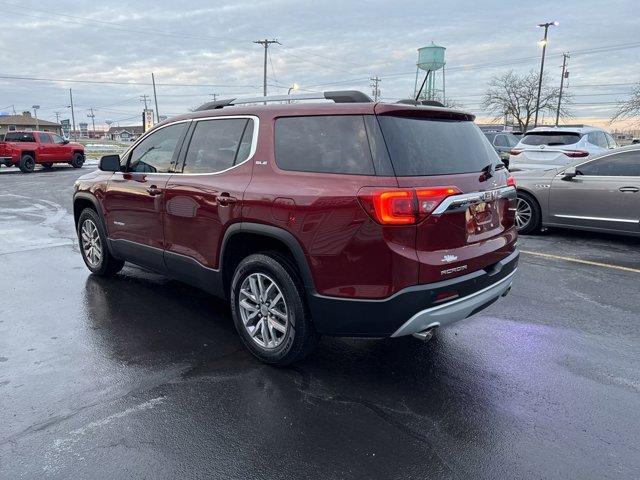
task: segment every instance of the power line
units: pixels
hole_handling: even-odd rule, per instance
[[[5,75],[0,75],[0,79],[39,81],[50,82],[69,83],[92,84],[106,84],[132,86],[152,86],[153,83],[129,81],[131,82],[117,81],[87,80],[69,79],[63,79],[36,77]],[[157,83],[156,86],[187,87],[197,87],[220,88],[257,88],[257,85],[236,85],[214,84],[190,84],[168,83]]]

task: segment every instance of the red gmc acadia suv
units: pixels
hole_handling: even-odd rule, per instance
[[[518,264],[517,236],[514,220],[516,190],[512,179],[470,114],[445,108],[405,103],[375,103],[361,92],[349,91],[282,97],[224,100],[203,105],[198,111],[165,121],[146,133],[122,156],[103,156],[98,170],[77,179],[74,196],[74,214],[83,259],[93,274],[114,275],[127,261],[189,283],[229,300],[236,328],[247,348],[263,362],[286,365],[311,352],[320,335],[367,337],[430,336],[432,329],[473,315],[508,293]],[[321,98],[326,101],[269,104],[265,101],[307,100]]]

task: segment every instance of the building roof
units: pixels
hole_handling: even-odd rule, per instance
[[[32,126],[36,126],[36,120],[34,117],[25,115],[10,115],[6,116],[0,116],[0,125]],[[58,123],[45,120],[38,119],[38,126],[52,126],[61,127]]]
[[[110,127],[107,133],[110,134],[119,134],[125,131],[131,134],[140,134],[144,133],[143,126],[139,125],[141,126],[134,126]]]

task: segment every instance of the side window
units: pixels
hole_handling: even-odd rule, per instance
[[[609,148],[613,149],[618,147],[616,140],[613,137],[613,136],[608,133],[605,133],[605,135],[609,145]]]
[[[39,133],[40,144],[41,143],[45,144],[49,144],[53,143],[53,142],[50,135],[47,133]]]
[[[577,168],[580,174],[590,176],[636,176],[640,177],[640,151],[630,151],[606,156],[592,161],[582,165]]]
[[[214,173],[222,171],[242,162],[247,159],[251,150],[251,143],[253,135],[253,119],[240,118],[242,119],[226,119],[204,120],[197,122],[187,151],[183,173]]]
[[[285,170],[325,173],[358,174],[374,175],[374,169],[363,116],[348,115],[334,116],[285,117],[276,120],[275,139],[275,156],[278,167]]]
[[[133,172],[160,173],[165,173],[169,172],[176,147],[178,141],[187,127],[187,123],[180,123],[162,128],[146,137],[143,141],[134,148],[130,156],[128,171]]]
[[[596,145],[602,148],[609,148],[609,146],[606,138],[603,132],[599,131],[595,131],[597,132],[590,132],[588,135],[588,139],[589,143]]]
[[[64,143],[64,139],[60,135],[54,134],[52,134],[53,139],[54,143],[58,144],[62,144]]]

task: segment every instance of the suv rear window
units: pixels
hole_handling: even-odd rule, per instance
[[[499,163],[499,159],[493,147],[478,127],[470,121],[430,119],[426,118],[400,117],[382,115],[378,118],[394,169],[397,176],[413,176],[440,175],[479,172],[489,164]]]
[[[5,136],[5,141],[10,142],[35,142],[34,136],[32,133],[14,132],[8,132]]]
[[[521,141],[521,144],[535,146],[544,145],[551,146],[570,145],[579,142],[581,136],[579,133],[563,132],[562,133],[556,132],[533,132],[525,134]]]
[[[328,116],[284,117],[276,120],[275,137],[275,154],[278,167],[285,170],[326,173],[374,175],[374,168],[363,116],[349,115]]]

